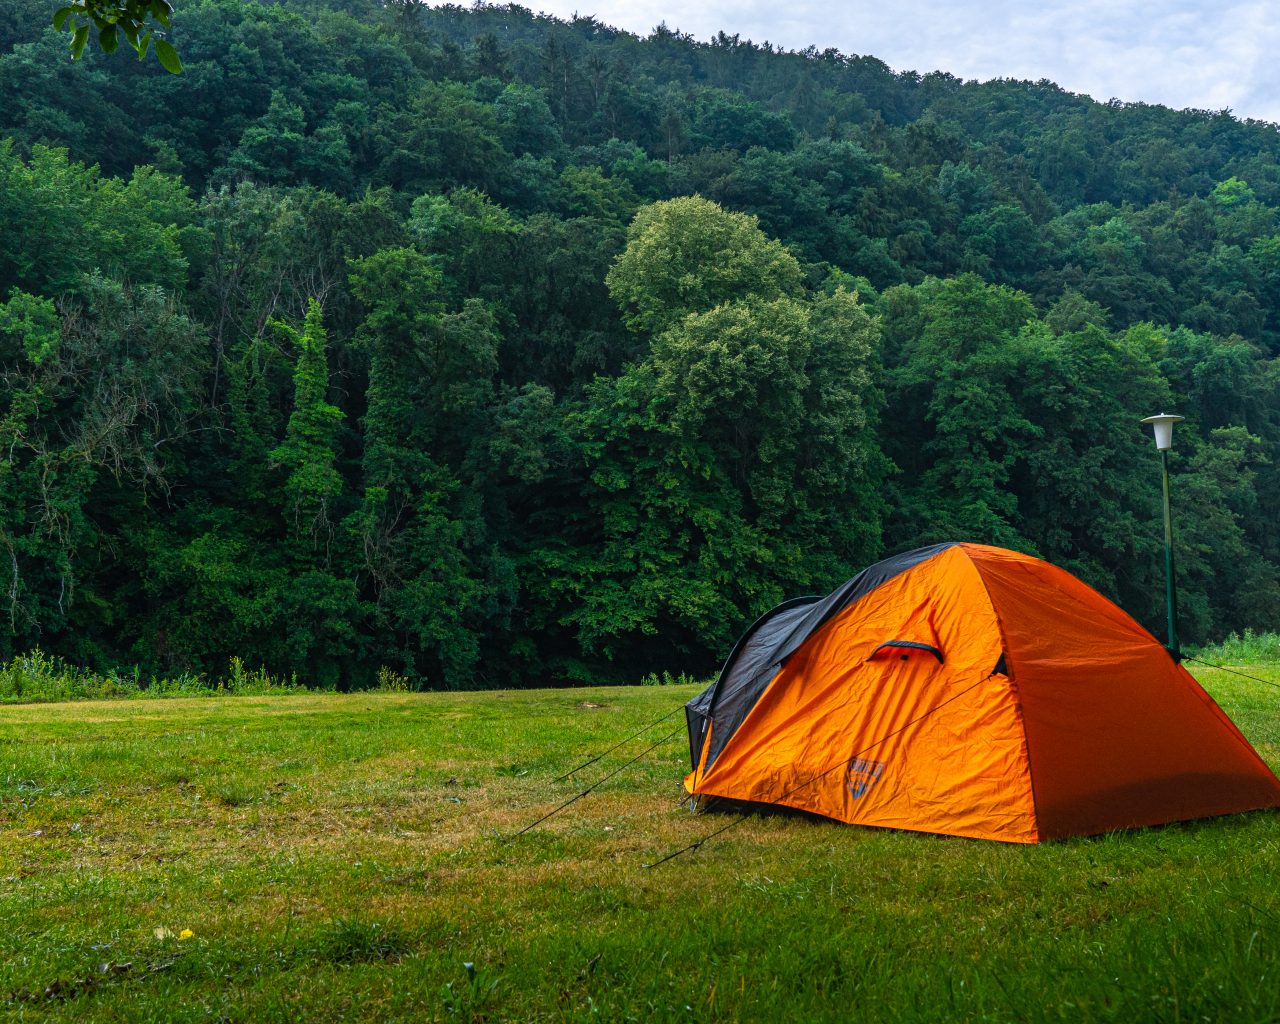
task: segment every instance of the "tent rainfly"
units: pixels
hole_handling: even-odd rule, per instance
[[[1027,843],[1280,806],[1280,781],[1217,704],[1153,636],[1122,610],[1069,573],[1033,557],[989,546],[948,542],[896,556],[871,566],[828,596],[793,599],[767,613],[740,639],[717,680],[686,706],[693,769],[684,782],[692,795],[790,806],[847,823]]]

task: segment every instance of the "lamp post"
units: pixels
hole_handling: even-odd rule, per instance
[[[1170,498],[1170,490],[1168,464],[1168,453],[1172,446],[1173,423],[1182,421],[1185,417],[1163,413],[1145,418],[1140,422],[1152,425],[1157,448],[1160,452],[1162,467],[1166,584],[1168,627],[1168,650],[1176,661],[1182,661],[1177,631],[1177,607]]]

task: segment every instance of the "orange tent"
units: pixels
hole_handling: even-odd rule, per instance
[[[1222,710],[1156,639],[1119,608],[1064,570],[1023,554],[979,544],[942,544],[897,556],[870,567],[829,596],[788,601],[758,620],[736,646],[717,681],[687,705],[693,769],[684,782],[690,794],[785,805],[851,823],[1025,843],[1279,806],[1280,782]]]

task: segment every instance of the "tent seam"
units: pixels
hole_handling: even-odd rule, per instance
[[[962,548],[982,587],[995,618],[1002,652],[1005,658],[1005,674],[1015,716],[1020,729],[1022,755],[1025,764],[1030,794],[1030,816],[1036,844],[1044,840],[1039,818],[1035,775],[1032,764],[1027,736],[1026,720],[1018,684],[1015,675],[1016,669],[1011,656],[1000,610],[975,559],[969,553],[967,544],[957,545]]]

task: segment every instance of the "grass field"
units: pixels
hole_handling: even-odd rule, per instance
[[[798,817],[756,817],[697,851],[648,872],[640,864],[714,829],[725,816],[692,816],[678,805],[687,750],[682,733],[547,824],[510,843],[501,839],[645,748],[641,739],[570,782],[553,777],[685,701],[692,686],[463,694],[286,695],[6,706],[0,709],[0,1017],[17,1020],[294,1021],[711,1020],[1280,1021],[1280,815],[1261,813],[1030,848],[856,828]],[[1280,690],[1204,669],[1200,677],[1273,766],[1280,765]],[[1249,670],[1280,682],[1278,667]]]

